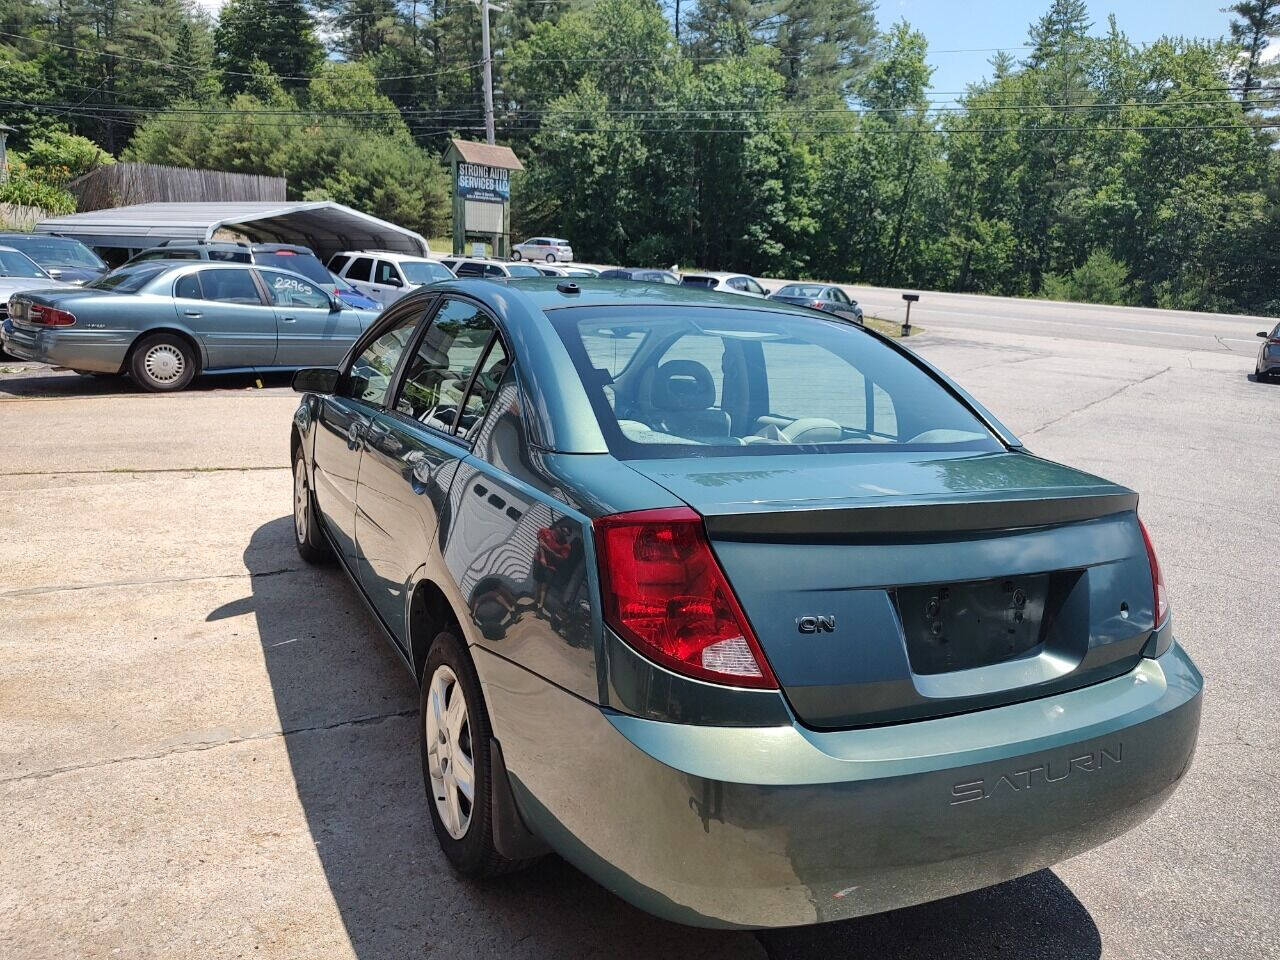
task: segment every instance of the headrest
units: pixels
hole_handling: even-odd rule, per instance
[[[670,360],[660,365],[655,374],[653,386],[653,403],[656,408],[666,410],[687,411],[702,410],[712,407],[716,400],[716,389],[714,380],[708,368],[699,362],[688,360]]]

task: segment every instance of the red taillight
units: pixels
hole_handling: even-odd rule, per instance
[[[1149,563],[1153,588],[1155,621],[1154,626],[1158,627],[1163,624],[1168,614],[1168,605],[1166,585],[1163,576],[1150,536],[1144,524],[1139,520],[1141,530]]]
[[[777,683],[741,608],[712,551],[700,516],[687,507],[632,512],[602,517],[594,521],[606,622],[630,645],[661,664],[686,675],[730,685],[777,689]]]
[[[817,309],[824,309],[824,305],[823,301],[819,300],[813,300],[810,304],[811,307]]]
[[[39,304],[32,303],[28,311],[28,319],[29,323],[51,326],[69,326],[75,324],[77,318],[70,312]]]

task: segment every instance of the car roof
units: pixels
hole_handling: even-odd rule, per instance
[[[577,292],[566,292],[561,289],[567,278],[545,277],[511,280],[492,278],[461,278],[455,281],[441,281],[431,286],[433,292],[456,290],[482,298],[499,293],[509,298],[516,289],[529,305],[543,312],[572,307],[589,306],[717,306],[733,309],[747,309],[781,313],[792,313],[812,317],[817,313],[806,308],[758,299],[743,298],[739,295],[668,284],[592,278],[579,278],[569,281],[577,288]]]

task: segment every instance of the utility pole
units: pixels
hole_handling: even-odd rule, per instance
[[[492,146],[495,142],[493,99],[492,64],[490,37],[489,10],[489,0],[480,0],[480,7],[482,22],[482,47],[485,123],[487,143]]]

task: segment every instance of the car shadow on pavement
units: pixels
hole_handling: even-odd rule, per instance
[[[0,360],[0,397],[62,398],[122,395],[149,395],[135,384],[129,377],[121,375],[84,375],[39,365],[16,364]],[[292,377],[291,372],[269,372],[219,375],[198,377],[183,391],[189,393],[213,392],[219,390],[244,390],[262,387],[289,387]]]
[[[1100,938],[1086,910],[1048,870],[989,890],[872,918],[758,934],[694,929],[659,920],[630,906],[554,855],[525,871],[482,884],[455,876],[437,847],[428,816],[418,751],[416,686],[339,568],[308,568],[293,548],[293,521],[287,515],[257,528],[244,553],[253,594],[210,612],[209,621],[253,612],[301,808],[355,955],[362,960],[423,956],[584,957],[660,957],[664,956],[809,958],[846,957],[987,957],[1009,951],[1021,957],[1090,960],[1100,955]]]

